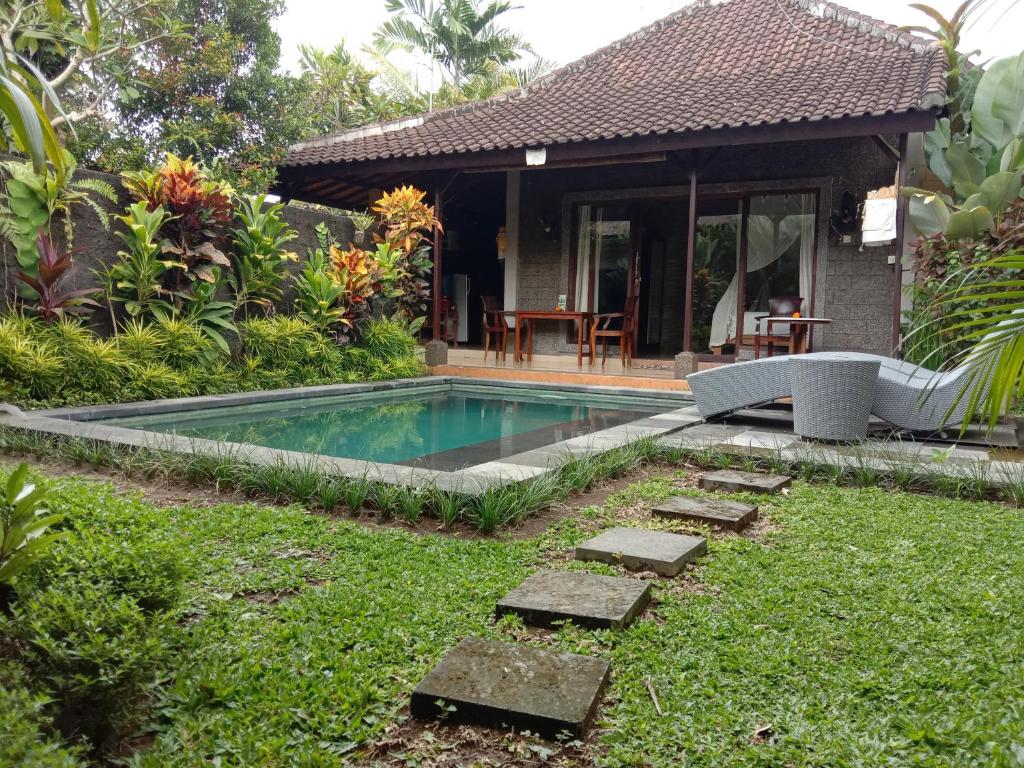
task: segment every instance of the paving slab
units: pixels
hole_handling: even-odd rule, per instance
[[[628,626],[644,609],[650,601],[651,582],[628,578],[602,576],[581,572],[540,570],[532,575],[498,602],[495,613],[498,618],[510,614],[519,615],[527,625],[548,627],[559,621],[570,620],[577,625],[592,628],[620,628]]]
[[[786,476],[744,472],[729,470],[721,470],[702,476],[699,482],[701,488],[705,490],[726,491],[731,492],[746,491],[763,494],[777,493],[791,484],[792,478]]]
[[[609,662],[598,658],[554,652],[525,645],[504,643],[476,638],[465,638],[422,680],[412,693],[410,711],[415,718],[444,718],[449,721],[529,730],[549,738],[566,731],[576,738],[582,737],[595,713],[601,693],[608,680]]]
[[[707,553],[707,540],[703,537],[691,536],[634,528],[619,527],[608,530],[578,546],[575,551],[575,559],[586,561],[598,561],[621,566],[631,570],[649,570],[664,576],[671,577],[678,575],[688,562],[692,562]]]
[[[758,518],[758,506],[723,499],[677,496],[664,501],[652,507],[651,514],[657,517],[698,522],[735,531],[740,531]]]

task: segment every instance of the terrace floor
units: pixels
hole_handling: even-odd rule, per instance
[[[674,379],[674,361],[670,359],[635,359],[630,366],[624,367],[617,356],[610,356],[604,365],[599,360],[592,367],[585,358],[583,367],[577,367],[575,355],[547,355],[535,354],[531,362],[514,363],[511,353],[503,361],[490,351],[485,362],[482,348],[460,346],[448,349],[448,365],[432,367],[432,374],[440,375],[541,382],[555,384],[574,384],[688,391],[686,381]],[[718,363],[701,363],[701,369],[715,367]]]

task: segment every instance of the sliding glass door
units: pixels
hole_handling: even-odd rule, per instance
[[[693,282],[692,299],[690,303],[692,314],[692,349],[700,353],[722,354],[722,348],[728,341],[727,325],[722,322],[729,312],[731,290],[733,318],[735,315],[735,295],[741,250],[742,212],[742,201],[734,199],[713,199],[698,203],[694,249]]]
[[[576,263],[575,306],[576,310],[600,313],[623,312],[627,298],[632,292],[635,252],[631,211],[627,206],[601,206],[581,205],[579,209]]]
[[[698,190],[695,229],[689,233],[687,198],[665,198],[604,203],[580,203],[574,207],[573,233],[568,304],[581,312],[622,313],[628,296],[638,296],[637,349],[652,356],[667,357],[685,349],[728,359],[753,342],[757,319],[769,314],[773,299],[800,297],[802,315],[813,311],[814,271],[817,217],[815,193],[791,192],[702,196]],[[692,288],[687,296],[687,270],[692,268]],[[692,264],[688,264],[692,237]]]

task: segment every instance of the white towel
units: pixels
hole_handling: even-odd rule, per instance
[[[896,237],[896,222],[897,200],[891,199],[869,199],[864,202],[864,215],[862,229],[862,244],[869,247],[887,245],[893,242]]]

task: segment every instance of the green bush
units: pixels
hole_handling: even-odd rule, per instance
[[[397,318],[380,317],[375,318],[369,322],[363,333],[362,344],[371,355],[380,360],[396,360],[410,357],[415,355],[417,343],[409,328],[408,324]]]
[[[50,510],[64,514],[64,535],[54,543],[46,559],[23,572],[15,582],[16,594],[10,617],[0,622],[0,648],[11,648],[24,672],[25,688],[47,696],[56,727],[67,737],[83,737],[98,751],[131,729],[183,637],[177,621],[187,574],[186,557],[176,539],[160,528],[148,509],[133,502],[114,501],[105,495],[62,494],[56,490],[49,501]]]
[[[65,736],[83,735],[96,749],[102,749],[131,727],[133,718],[159,678],[159,673],[172,658],[180,631],[169,611],[147,612],[135,597],[117,592],[102,582],[92,583],[85,577],[58,582],[19,600],[8,626],[8,636],[20,647],[23,661],[37,687],[49,691],[55,703],[54,721]]]
[[[23,673],[10,662],[0,662],[0,765],[27,768],[75,768],[83,764],[76,757],[76,751],[64,747],[52,733],[53,724],[46,711],[49,700],[47,696],[33,693],[23,686]]]
[[[178,318],[147,324],[134,320],[127,323],[111,339],[104,339],[78,320],[66,318],[49,325],[35,319],[14,315],[0,319],[0,399],[30,408],[135,401],[368,380],[374,381],[423,375],[423,367],[416,356],[417,344],[409,326],[401,320],[384,318],[371,321],[360,344],[344,347],[299,318],[277,315],[240,323],[240,346],[233,358],[226,355],[196,324]]]

